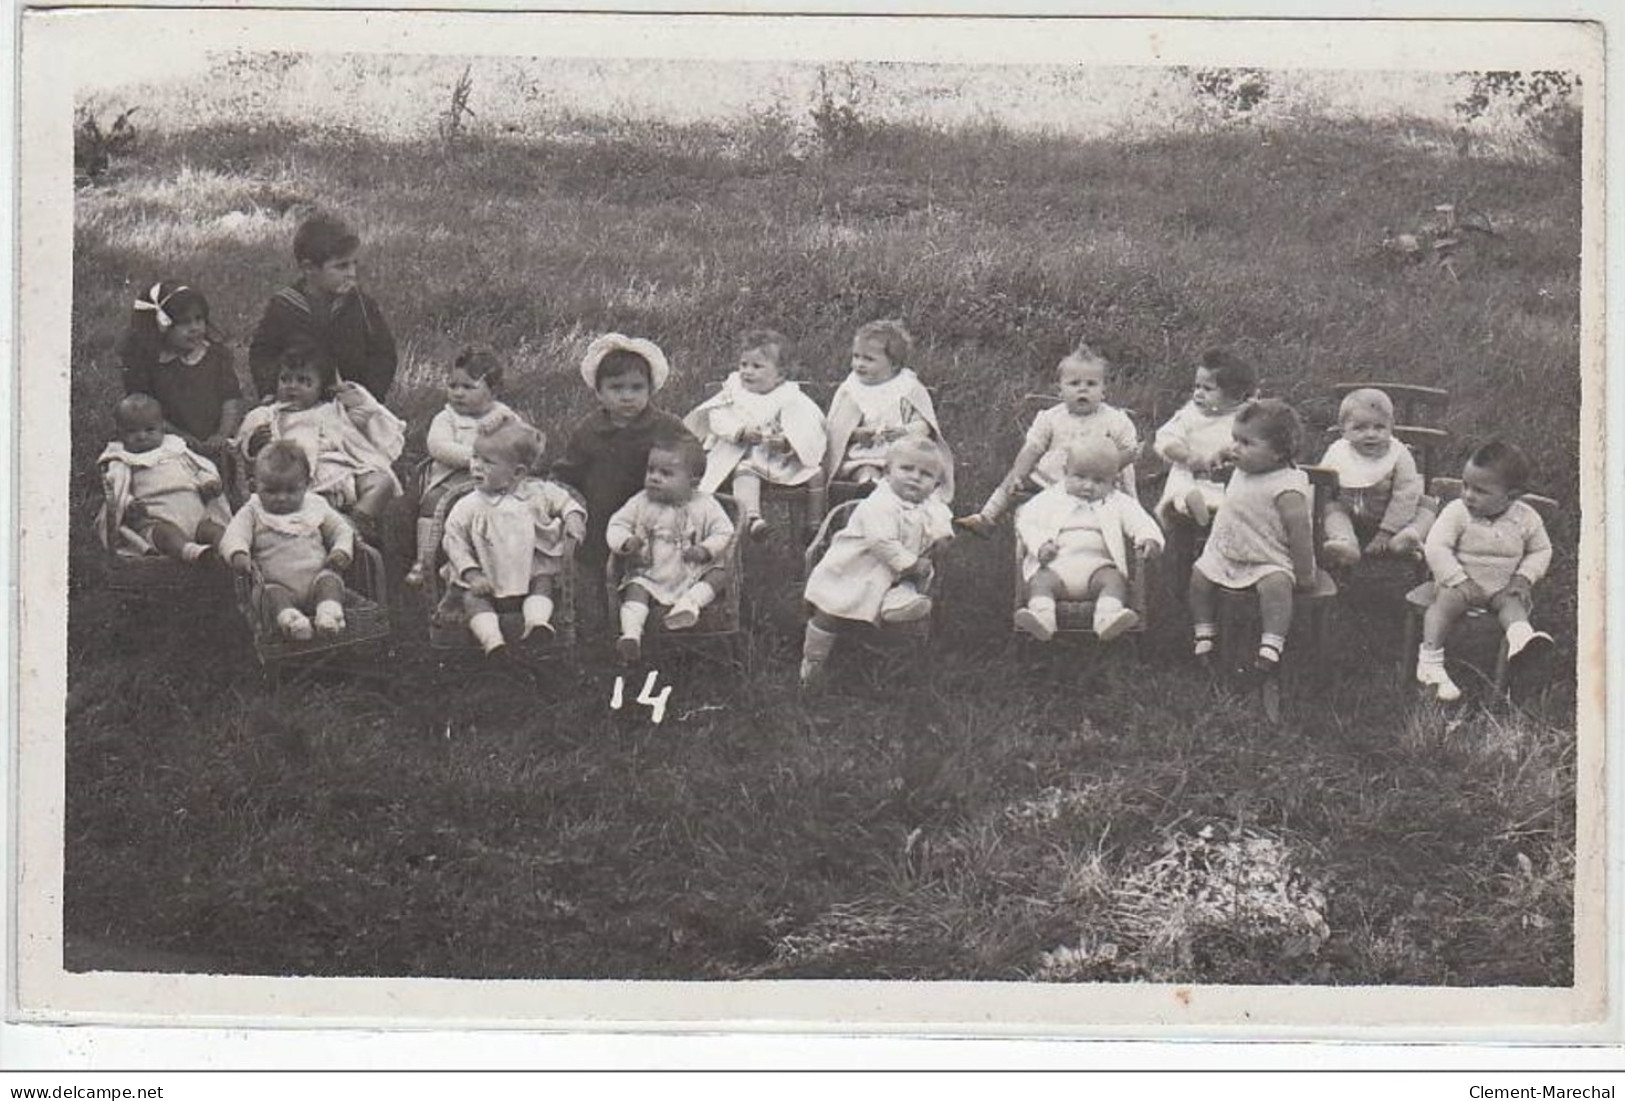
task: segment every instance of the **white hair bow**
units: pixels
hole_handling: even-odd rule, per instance
[[[144,298],[138,298],[134,304],[136,310],[154,312],[157,326],[160,332],[166,332],[173,325],[173,320],[164,308],[174,295],[189,288],[183,286],[177,287],[168,294],[160,296],[163,284],[157,283],[151,287]]]

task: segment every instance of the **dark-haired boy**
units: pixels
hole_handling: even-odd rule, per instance
[[[277,291],[269,300],[249,345],[249,367],[254,386],[261,399],[274,393],[282,355],[290,344],[304,342],[318,348],[342,380],[358,383],[380,401],[384,400],[397,370],[397,355],[394,339],[378,305],[358,287],[359,237],[346,223],[330,215],[317,214],[305,219],[294,235],[293,249],[301,274],[294,283]]]

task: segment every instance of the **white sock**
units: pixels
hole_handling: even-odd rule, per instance
[[[1118,598],[1107,595],[1102,595],[1095,600],[1093,626],[1097,632],[1123,610],[1124,605]]]
[[[1027,605],[1028,609],[1048,628],[1052,631],[1056,629],[1057,623],[1057,602],[1053,597],[1045,596],[1034,596],[1029,598]]]
[[[554,603],[551,597],[543,594],[533,594],[526,597],[522,604],[524,627],[521,637],[527,639],[533,630],[540,627],[549,626],[554,609]]]
[[[830,656],[836,640],[836,634],[809,622],[804,635],[803,661],[820,664]]]
[[[483,611],[470,616],[468,620],[468,627],[487,655],[505,644],[501,631],[499,616],[495,611]]]
[[[649,611],[649,605],[630,601],[622,603],[620,611],[621,638],[642,638]]]
[[[211,548],[206,544],[195,542],[188,542],[182,548],[182,559],[187,562],[195,562]]]
[[[717,594],[714,588],[709,582],[701,581],[692,585],[680,599],[679,603],[685,603],[697,610],[705,608],[716,599]]]
[[[1536,633],[1528,621],[1519,621],[1513,623],[1506,628],[1505,635],[1508,646],[1509,657],[1518,654]]]

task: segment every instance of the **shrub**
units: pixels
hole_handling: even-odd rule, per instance
[[[1581,111],[1574,98],[1581,81],[1578,76],[1558,71],[1475,71],[1465,75],[1468,82],[1467,91],[1455,105],[1456,112],[1469,124],[1499,109],[1507,110],[1523,121],[1531,137],[1552,155],[1566,161],[1578,162],[1581,145]]]
[[[103,174],[110,165],[112,157],[129,151],[135,143],[136,132],[130,120],[140,107],[130,107],[117,116],[111,126],[104,130],[93,111],[88,108],[80,108],[77,113],[74,135],[74,170],[76,180],[92,180]]]
[[[1228,120],[1246,118],[1270,95],[1270,78],[1264,70],[1253,68],[1212,68],[1208,69],[1180,69],[1181,73],[1190,81],[1191,92],[1198,105],[1207,113]]]

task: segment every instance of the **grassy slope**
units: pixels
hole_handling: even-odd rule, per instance
[[[157,948],[230,970],[450,975],[1024,977],[1059,945],[1086,946],[1067,976],[1228,981],[1563,983],[1570,981],[1573,693],[1558,690],[1535,715],[1417,712],[1391,678],[1393,608],[1356,600],[1344,620],[1349,672],[1329,694],[1296,693],[1283,731],[1189,683],[1178,615],[1165,604],[1140,654],[1009,653],[1006,545],[960,545],[949,559],[940,659],[924,674],[884,688],[851,656],[847,689],[806,702],[794,694],[795,593],[759,560],[744,676],[668,661],[673,713],[661,727],[606,709],[611,671],[549,672],[542,691],[434,663],[410,601],[383,678],[325,681],[267,708],[241,630],[212,606],[199,619],[119,616],[77,531],[71,616],[67,921],[71,941]],[[560,142],[470,141],[453,154],[339,133],[201,131],[152,140],[111,184],[79,193],[75,274],[74,450],[83,471],[101,445],[117,383],[110,355],[134,283],[172,273],[208,290],[222,325],[242,339],[280,278],[300,201],[319,198],[352,213],[366,237],[369,278],[407,353],[399,407],[422,433],[446,355],[467,340],[490,340],[513,356],[513,401],[555,429],[588,408],[574,365],[589,334],[608,327],[655,337],[678,368],[664,404],[684,410],[725,370],[736,330],[767,323],[799,337],[809,379],[838,379],[851,329],[875,315],[907,317],[962,467],[963,501],[987,491],[1016,447],[1020,398],[1079,334],[1103,348],[1121,369],[1114,399],[1155,421],[1181,401],[1196,352],[1221,341],[1258,360],[1270,389],[1325,423],[1327,382],[1382,375],[1451,387],[1451,427],[1466,440],[1505,428],[1534,452],[1543,489],[1576,497],[1579,189],[1549,167],[1442,158],[1397,139],[1406,128],[1351,124],[1261,135],[1247,130],[1130,145],[899,130],[848,157],[807,163],[717,156],[702,130],[653,130]],[[1153,860],[1206,825],[1277,839],[1326,896],[1331,939],[1306,953],[1265,920],[1202,924],[1170,899],[1129,906]],[[1471,196],[1501,233],[1464,259],[1460,284],[1432,267],[1391,267],[1375,250],[1384,226],[1410,230],[1434,203]],[[1572,638],[1575,523],[1560,519],[1542,618]]]

